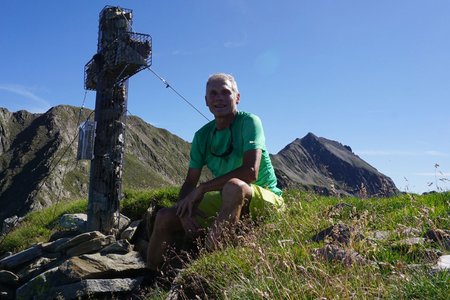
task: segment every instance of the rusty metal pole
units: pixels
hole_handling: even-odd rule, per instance
[[[104,49],[119,38],[120,34],[131,30],[131,14],[125,14],[118,8],[105,8],[100,15],[98,50],[94,58],[97,69],[95,116],[96,128],[96,134],[94,148],[94,157],[91,163],[88,208],[88,230],[97,230],[105,234],[112,234],[115,223],[118,219],[119,203],[122,193],[122,174],[124,150],[125,117],[127,109],[127,80],[121,83],[116,83],[116,77],[105,66],[114,65],[114,49]]]

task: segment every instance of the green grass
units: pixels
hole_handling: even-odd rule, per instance
[[[140,219],[153,201],[163,206],[170,206],[177,201],[178,198],[179,188],[170,187],[168,188],[164,188],[153,190],[125,190],[124,195],[125,196],[121,203],[121,212],[133,220]]]
[[[130,154],[126,153],[125,155],[124,170],[124,186],[128,187],[132,189],[140,189],[144,187],[160,188],[167,185],[167,179],[165,180],[162,175],[154,172],[149,172],[149,169],[136,157]],[[133,172],[126,172],[126,170],[133,170]]]
[[[187,298],[193,298],[197,295],[214,299],[367,299],[381,298],[392,299],[445,299],[450,292],[449,288],[450,274],[441,272],[431,275],[429,271],[430,258],[422,255],[427,248],[433,247],[444,253],[449,252],[441,246],[436,244],[426,246],[394,247],[392,243],[404,238],[399,234],[392,234],[389,241],[375,241],[371,239],[352,239],[344,249],[355,251],[375,264],[346,266],[340,262],[328,262],[315,257],[315,249],[323,247],[325,242],[312,242],[311,237],[320,231],[335,224],[343,223],[353,228],[355,232],[369,238],[375,230],[392,231],[409,227],[418,228],[420,237],[430,228],[450,229],[450,192],[419,196],[409,194],[383,199],[369,199],[325,197],[290,189],[284,193],[287,209],[270,217],[264,224],[246,229],[238,238],[224,244],[224,250],[212,252],[201,250],[198,258],[187,263],[176,283],[182,286]],[[32,243],[45,240],[55,228],[59,217],[64,211],[81,212],[86,210],[86,200],[71,203],[60,203],[58,207],[30,214],[22,225],[7,236],[0,246],[0,252],[23,249]],[[127,190],[120,211],[132,219],[140,219],[153,200],[166,206],[176,201],[179,189],[174,188],[146,191]],[[156,288],[147,294],[147,299],[164,299],[168,292],[161,288]],[[420,264],[415,268],[409,268],[413,264]],[[339,203],[346,203],[339,208]]]
[[[15,252],[25,249],[34,244],[48,241],[52,233],[60,229],[58,222],[62,215],[66,213],[87,213],[87,199],[78,200],[59,202],[51,207],[38,211],[29,213],[21,224],[0,241],[0,254],[10,251]],[[141,219],[151,202],[155,202],[163,206],[170,206],[178,199],[179,188],[169,187],[171,188],[163,188],[155,190],[124,190],[124,198],[121,202],[121,213],[134,220]]]
[[[61,216],[66,213],[77,213],[86,212],[87,208],[87,200],[75,200],[73,201],[59,202],[58,204],[40,211],[32,212],[28,214],[20,225],[2,239],[0,239],[0,254],[10,251],[14,253],[27,248],[31,245],[41,242],[47,242],[52,233],[59,229],[58,226],[58,222]]]
[[[179,283],[184,285],[188,298],[195,294],[207,293],[209,297],[217,299],[317,299],[321,298],[334,299],[372,299],[377,298],[400,299],[446,299],[449,293],[449,284],[450,277],[448,273],[439,273],[433,276],[429,275],[428,258],[416,254],[424,251],[425,246],[397,248],[391,246],[392,242],[402,239],[401,235],[393,235],[392,240],[388,242],[371,242],[367,239],[359,240],[352,240],[346,249],[358,251],[362,256],[375,262],[373,265],[359,266],[346,266],[338,262],[327,262],[313,257],[314,249],[324,247],[324,242],[316,243],[311,241],[311,237],[321,230],[340,222],[353,227],[357,232],[367,236],[375,230],[392,230],[404,227],[413,227],[418,229],[421,236],[430,228],[450,229],[449,193],[421,196],[406,195],[384,199],[369,199],[324,197],[293,191],[286,191],[285,196],[289,209],[277,215],[263,225],[254,229],[236,246],[229,245],[225,250],[212,253],[203,253],[185,269]],[[417,269],[408,269],[408,264],[420,264],[424,266]],[[335,205],[344,202],[348,205],[336,210]],[[438,249],[445,252],[439,245],[433,245]]]

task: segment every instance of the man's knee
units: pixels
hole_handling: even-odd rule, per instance
[[[241,180],[236,178],[232,178],[225,184],[222,190],[222,197],[227,199],[228,202],[232,202],[232,204],[240,206],[244,205],[246,198],[248,201],[251,196],[251,187],[245,182]]]
[[[175,231],[179,230],[180,222],[179,218],[176,214],[176,209],[172,208],[163,208],[158,211],[158,212],[156,216],[154,226],[154,230],[156,230],[159,232]]]

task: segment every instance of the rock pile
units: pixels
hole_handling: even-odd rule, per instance
[[[61,220],[61,225],[69,230],[56,233],[47,243],[40,243],[13,255],[9,255],[0,259],[0,299],[78,299],[82,297],[109,297],[132,292],[139,288],[148,272],[143,255],[145,255],[146,241],[140,240],[137,247],[131,244],[136,242],[136,233],[140,221],[131,223],[127,217],[121,216],[118,236],[106,235],[96,231],[82,233],[86,223],[86,216],[82,214],[76,215],[65,215]]]

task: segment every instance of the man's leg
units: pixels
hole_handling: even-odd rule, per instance
[[[176,244],[184,234],[184,230],[179,218],[176,214],[176,208],[173,207],[169,208],[163,208],[158,211],[155,221],[152,234],[149,243],[147,253],[147,266],[151,269],[156,271],[164,264],[164,255],[166,255],[169,247],[176,246]]]
[[[252,189],[250,185],[239,179],[233,178],[225,184],[222,190],[222,205],[218,215],[207,235],[206,240],[206,247],[210,250],[214,250],[218,248],[218,244],[220,237],[225,230],[239,221],[242,210],[247,201],[250,201],[252,197]]]

